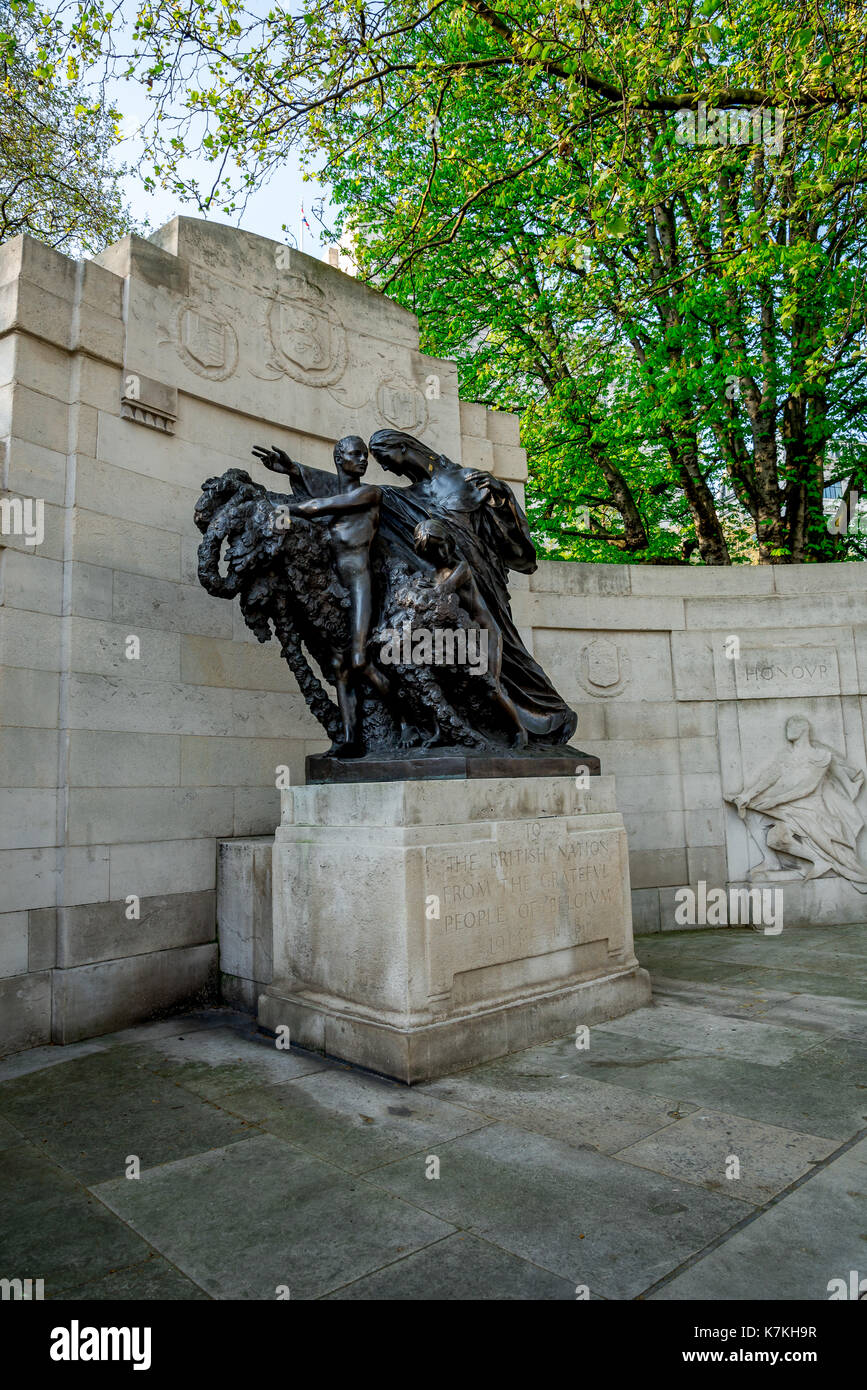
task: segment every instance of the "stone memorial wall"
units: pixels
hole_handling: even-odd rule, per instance
[[[218,864],[225,882],[222,963],[228,996],[249,1002],[268,967],[260,900],[269,882],[260,839],[247,854],[242,841],[272,834],[281,814],[278,781],[302,782],[305,756],[328,746],[275,648],[258,645],[233,605],[214,602],[197,583],[194,507],[203,479],[234,465],[272,487],[273,477],[249,454],[253,445],[277,443],[299,461],[330,469],[334,439],[387,426],[409,431],[465,465],[489,469],[522,496],[527,467],[515,416],[459,401],[455,365],[420,354],[415,317],[326,264],[250,234],[181,217],[147,241],[131,236],[93,261],[76,263],[25,236],[0,248],[0,390],[3,450],[0,583],[0,1051],[91,1036],[214,992],[218,979],[216,908]],[[525,641],[580,717],[576,745],[600,756],[627,826],[636,932],[674,928],[678,888],[752,884],[756,870],[784,891],[786,924],[864,916],[859,842],[866,764],[862,703],[867,689],[866,571],[862,565],[717,569],[541,563],[534,576],[512,575],[513,612]],[[785,832],[799,834],[829,806],[839,833],[823,868],[766,845],[768,791],[751,786],[765,766],[794,807]],[[260,899],[238,897],[236,873],[247,873]],[[253,932],[258,966],[243,969]],[[730,799],[751,789],[746,808]],[[805,792],[805,769],[820,768]]]
[[[614,774],[629,841],[635,931],[647,932],[693,925],[675,920],[679,889],[704,882],[708,888],[782,886],[785,924],[862,920],[867,909],[867,877],[857,878],[867,842],[858,838],[867,806],[862,779],[866,769],[863,691],[867,693],[867,627],[864,623],[867,567],[861,564],[731,568],[620,566],[543,563],[514,607],[534,630],[534,653],[579,713],[579,742],[600,756],[604,772]],[[759,810],[741,819],[734,799],[767,769],[785,769],[793,760],[786,724],[794,716],[809,722],[804,753],[770,802],[778,813],[812,796],[817,823],[834,814],[855,843],[854,864],[840,848],[821,876],[805,879],[808,863],[789,854],[759,875],[755,872],[768,856],[765,832],[770,820]],[[834,753],[824,778],[798,778],[798,763],[811,764],[817,744]]]

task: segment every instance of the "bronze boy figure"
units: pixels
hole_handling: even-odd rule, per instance
[[[348,648],[336,658],[334,676],[342,722],[342,736],[333,742],[330,752],[335,757],[357,755],[360,751],[358,688],[360,681],[365,678],[384,699],[391,697],[391,687],[386,677],[368,659],[367,649],[372,618],[372,596],[370,550],[378,526],[381,494],[380,489],[361,481],[368,467],[368,449],[359,436],[347,436],[336,442],[334,453],[339,489],[334,495],[287,504],[289,513],[310,520],[325,520],[328,526],[338,577],[350,596],[350,632]],[[293,476],[298,467],[281,451],[257,446],[253,451],[269,469]]]

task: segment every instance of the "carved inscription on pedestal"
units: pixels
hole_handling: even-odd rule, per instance
[[[427,921],[428,953],[432,995],[449,991],[454,975],[597,942],[602,961],[623,947],[624,914],[621,833],[611,829],[563,831],[562,821],[556,829],[540,820],[502,829],[497,839],[473,841],[465,846],[430,847],[426,852],[426,894],[437,899],[439,917]]]

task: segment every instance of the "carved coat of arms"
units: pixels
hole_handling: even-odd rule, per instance
[[[179,355],[188,367],[199,375],[212,380],[223,380],[234,372],[238,359],[238,340],[232,325],[217,311],[209,307],[205,309],[194,305],[187,305],[179,313],[177,338]]]
[[[390,424],[399,430],[423,433],[428,423],[428,411],[424,396],[414,383],[401,381],[393,379],[380,384],[377,393],[377,402],[381,416]]]
[[[598,637],[584,647],[579,655],[578,678],[581,685],[588,693],[603,698],[619,695],[627,684],[630,674],[630,662],[628,654],[608,638]]]
[[[347,358],[347,347],[345,330],[320,289],[298,276],[294,276],[277,299],[273,300],[268,311],[268,331],[273,352],[273,365],[295,380],[308,385],[326,386],[336,383],[344,374]]]

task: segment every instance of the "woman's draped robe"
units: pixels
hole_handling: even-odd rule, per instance
[[[530,574],[536,569],[536,556],[526,519],[508,485],[488,474],[485,481],[490,490],[490,502],[467,476],[475,471],[461,468],[442,457],[433,475],[405,487],[381,486],[382,499],[378,532],[375,542],[416,571],[430,573],[432,567],[414,552],[414,530],[422,520],[435,519],[448,526],[459,556],[468,562],[477,585],[502,632],[502,649],[501,684],[514,703],[523,726],[536,742],[566,744],[577,726],[577,715],[566,704],[523,643],[512,618],[507,581],[508,569]],[[336,475],[298,464],[298,475],[293,478],[293,491],[311,496],[330,496],[339,488]]]

